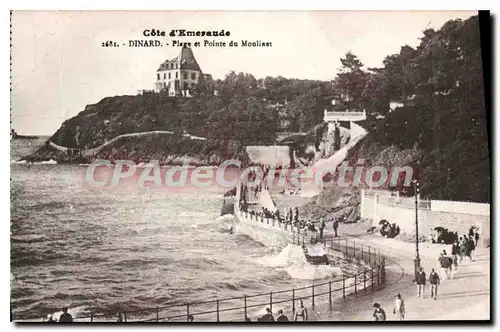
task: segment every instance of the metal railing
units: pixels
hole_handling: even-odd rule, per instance
[[[124,322],[186,322],[189,316],[193,315],[197,321],[243,321],[250,316],[251,309],[268,307],[272,310],[277,307],[287,312],[295,312],[297,301],[302,300],[310,300],[305,306],[314,310],[318,305],[331,309],[335,300],[344,299],[348,296],[377,289],[379,285],[385,283],[385,257],[377,250],[369,246],[346,239],[330,237],[324,239],[324,246],[340,254],[342,260],[346,263],[355,265],[353,273],[345,273],[340,277],[324,282],[308,286],[249,295],[204,301],[145,308],[125,312],[121,312]],[[84,321],[90,322],[103,321],[109,321],[116,318],[118,313],[94,313],[74,318],[75,322]],[[299,244],[305,240],[297,240]]]
[[[377,250],[369,246],[345,238],[329,237],[318,239],[318,233],[304,229],[270,218],[266,218],[259,214],[246,211],[238,211],[240,217],[258,223],[270,225],[289,232],[291,243],[303,246],[307,243],[314,243],[321,240],[325,248],[332,250],[331,257],[344,265],[343,276],[324,282],[308,286],[249,295],[211,300],[145,308],[118,312],[92,313],[74,318],[74,322],[92,322],[116,320],[117,315],[121,312],[124,322],[186,322],[191,314],[196,317],[196,321],[244,321],[249,315],[249,310],[268,307],[272,310],[278,306],[286,311],[295,312],[296,302],[300,300],[310,300],[310,307],[314,310],[317,305],[327,305],[331,310],[334,299],[344,299],[350,295],[355,295],[361,292],[372,291],[385,282],[385,257]]]

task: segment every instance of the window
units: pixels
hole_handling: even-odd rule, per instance
[[[196,73],[194,72],[192,73],[191,74],[191,78],[192,80],[196,80]]]
[[[166,73],[164,73],[164,79],[166,79]]]
[[[185,71],[184,75],[183,75],[185,80],[189,79],[188,78],[188,73],[186,72]]]
[[[160,75],[161,74],[157,73],[157,80],[160,80]]]
[[[171,72],[168,73],[168,78],[171,79]]]
[[[176,72],[176,80],[178,77],[179,72]]]

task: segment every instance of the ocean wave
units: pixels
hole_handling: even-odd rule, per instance
[[[28,235],[25,235],[11,236],[11,243],[32,243],[45,242],[49,240],[50,240],[47,236],[38,234],[32,234]]]
[[[11,161],[11,164],[24,164],[41,165],[54,165],[58,164],[57,161],[53,160],[54,159],[50,159],[45,161],[29,162],[24,160]]]
[[[38,210],[43,211],[53,209],[60,209],[65,208],[70,205],[68,202],[58,201],[49,201],[51,202],[43,203],[39,203],[25,206],[25,208],[27,208],[31,210]]]
[[[319,265],[303,264],[305,265],[294,266],[296,265],[289,266],[284,269],[288,274],[288,275],[294,279],[305,280],[317,280],[334,277],[342,275],[342,271],[340,267],[336,266],[326,265]]]
[[[299,246],[291,244],[288,244],[278,255],[274,256],[265,256],[257,261],[264,266],[273,267],[285,267],[291,265],[300,265],[307,264],[307,262],[303,249]]]
[[[33,164],[48,165],[53,165],[57,164],[57,161],[56,161],[52,159],[50,159],[50,160],[38,162],[34,162]]]
[[[303,250],[300,246],[289,244],[277,255],[273,256],[264,256],[257,261],[264,266],[282,268],[292,279],[307,280],[313,280],[324,279],[330,277],[334,277],[342,274],[341,267],[328,265],[313,265],[307,262],[307,260]],[[315,248],[316,252],[320,252],[320,249]]]

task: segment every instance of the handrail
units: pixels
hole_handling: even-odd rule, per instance
[[[242,296],[205,301],[146,308],[120,312],[131,319],[131,314],[146,313],[150,316],[157,315],[154,319],[146,316],[137,320],[132,320],[136,322],[169,321],[173,319],[187,318],[189,314],[198,316],[216,314],[218,322],[221,313],[243,311],[246,316],[248,309],[286,303],[290,301],[293,309],[297,300],[312,299],[314,308],[314,300],[328,295],[331,300],[333,294],[340,295],[344,298],[349,295],[356,294],[361,291],[371,290],[385,282],[385,257],[377,250],[367,245],[356,245],[355,241],[343,238],[325,237],[323,242],[326,247],[342,254],[344,260],[358,260],[363,261],[369,266],[357,266],[354,274],[345,274],[341,277],[317,284],[295,288]],[[118,313],[107,312],[109,313],[93,313],[76,317],[75,321],[88,319],[93,322],[95,318],[115,317]],[[241,300],[244,305],[221,308],[221,303]],[[247,303],[247,300],[266,296],[268,301],[264,300],[257,303]],[[210,306],[211,310],[197,311],[195,307],[201,305]],[[176,307],[180,308],[168,314],[160,316],[159,313]],[[332,289],[331,284],[342,282],[342,286]],[[328,291],[323,289],[315,294],[313,290],[328,287]],[[185,313],[180,313],[182,307],[186,308]],[[301,237],[308,236],[302,232]],[[362,272],[356,271],[363,268]],[[330,300],[330,309],[332,304]]]
[[[292,312],[295,311],[295,301],[312,298],[312,310],[315,306],[315,299],[328,294],[330,309],[332,308],[332,293],[342,293],[342,298],[369,289],[373,291],[375,287],[385,282],[385,258],[380,251],[363,244],[356,246],[356,242],[348,239],[330,236],[323,239],[324,246],[334,251],[338,251],[341,255],[340,259],[346,262],[357,261],[352,274],[343,274],[342,278],[333,279],[328,282],[295,288],[243,296],[189,303],[168,305],[160,307],[146,308],[121,312],[124,316],[125,323],[130,314],[148,312],[151,316],[156,314],[156,318],[149,318],[145,317],[133,322],[162,321],[185,317],[186,319],[191,315],[201,316],[216,313],[216,321],[220,322],[220,312],[243,311],[245,318],[248,314],[247,310],[251,308],[267,306],[272,309],[273,304],[292,302]],[[283,230],[282,222],[273,218],[266,218],[266,224],[286,232],[292,236],[292,243],[300,245],[317,240],[317,232],[312,232],[293,225],[286,224]],[[242,211],[235,205],[235,213],[256,223],[264,223],[264,217],[254,212]],[[82,315],[73,320],[88,319],[92,322],[94,318],[116,316],[118,312],[113,313],[109,312],[96,314],[93,312],[88,315]],[[160,311],[185,307],[185,314],[176,313],[160,317]],[[243,301],[243,306],[224,308],[220,307],[221,303],[238,300]],[[269,297],[269,302],[248,304],[246,300],[264,296]],[[195,306],[210,305],[211,310],[196,312]],[[328,284],[328,292],[317,293],[313,291]],[[331,284],[336,282],[342,282],[342,288],[331,290]],[[304,296],[296,296],[296,292],[302,292],[310,289],[312,294]],[[277,299],[275,295],[282,295],[290,292],[292,296],[285,299]],[[370,275],[368,285],[366,284],[368,271]],[[360,266],[362,261],[369,266]],[[360,267],[363,271],[359,272]],[[275,297],[273,302],[273,294]]]

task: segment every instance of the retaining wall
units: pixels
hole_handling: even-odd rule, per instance
[[[457,232],[460,236],[468,233],[470,227],[475,226],[479,228],[481,236],[480,246],[485,246],[489,244],[490,234],[490,227],[489,204],[473,203],[467,202],[433,201],[421,201],[418,210],[418,217],[419,235],[427,235],[431,229],[441,226]],[[378,192],[375,194],[362,191],[361,208],[361,217],[372,220],[374,226],[378,226],[378,222],[382,219],[385,219],[392,223],[396,223],[400,227],[402,232],[409,234],[415,234],[415,207],[411,205],[411,200],[407,198],[400,198]]]

